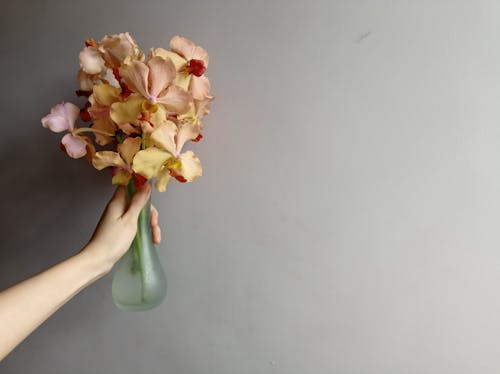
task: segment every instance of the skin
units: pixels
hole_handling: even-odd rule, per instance
[[[132,242],[137,230],[138,215],[148,200],[151,193],[151,188],[150,184],[145,184],[143,189],[139,190],[128,205],[125,187],[118,187],[108,203],[90,240],[80,252],[43,272],[0,292],[0,361],[6,356],[21,342],[56,311],[80,291],[111,271],[113,266],[127,250]],[[153,236],[153,240],[157,245],[161,240],[161,232],[158,222],[158,211],[152,205],[151,212],[151,224]]]

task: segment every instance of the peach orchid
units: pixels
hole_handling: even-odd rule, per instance
[[[204,74],[208,66],[209,60],[209,56],[205,49],[196,45],[188,39],[180,36],[174,36],[170,42],[171,51],[160,48],[151,51],[151,56],[158,56],[171,59],[175,66],[178,73],[175,84],[185,89],[192,94],[194,100],[203,100],[211,98],[210,93],[210,83],[208,79]]]
[[[149,101],[154,104],[160,104],[164,106],[166,110],[172,113],[180,114],[184,113],[189,109],[189,105],[191,101],[191,95],[181,88],[172,84],[176,76],[176,70],[174,65],[170,59],[165,59],[159,56],[154,56],[145,63],[140,61],[131,61],[122,65],[118,72],[129,89],[140,94]]]

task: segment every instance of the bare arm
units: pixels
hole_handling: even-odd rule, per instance
[[[126,193],[124,187],[118,187],[106,208],[89,243],[77,254],[47,270],[20,283],[0,293],[0,361],[35,329],[63,305],[81,290],[109,272],[114,264],[128,249],[135,235],[137,228],[137,221],[140,211],[147,201],[151,192],[151,188],[147,183],[145,189],[137,192],[128,207],[126,199]],[[160,230],[158,224],[158,212],[152,207],[152,221],[153,239],[157,244],[160,240]]]

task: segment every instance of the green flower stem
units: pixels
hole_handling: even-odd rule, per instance
[[[144,250],[145,240],[151,240],[151,226],[150,228],[151,215],[150,211],[151,207],[151,201],[149,200],[141,211],[138,218],[137,231],[135,238],[130,249],[133,251],[133,255],[134,260],[132,263],[132,268],[130,269],[133,274],[139,270],[142,281],[142,286],[141,298],[144,302],[148,299],[145,293],[145,285],[147,284],[146,269],[145,269],[143,256],[145,252]],[[137,191],[134,185],[133,178],[129,183],[127,187],[129,201]]]

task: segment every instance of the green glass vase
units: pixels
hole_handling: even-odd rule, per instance
[[[115,270],[112,283],[112,294],[114,302],[119,309],[130,311],[139,311],[148,310],[160,305],[165,298],[166,294],[166,279],[165,274],[160,262],[155,244],[153,243],[151,225],[151,197],[140,213],[138,220],[138,224],[137,233],[129,249],[115,266]],[[136,191],[132,179],[127,187],[128,202]]]

